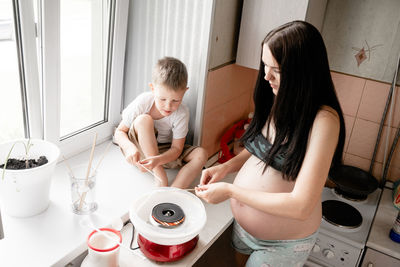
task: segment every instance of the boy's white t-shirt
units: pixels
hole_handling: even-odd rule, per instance
[[[186,137],[188,131],[189,115],[189,110],[187,106],[183,103],[181,103],[176,111],[169,115],[158,120],[154,120],[154,125],[158,132],[157,139],[158,143],[168,143],[172,142],[172,139],[180,139]],[[133,122],[139,115],[144,114],[148,114],[154,102],[154,96],[152,92],[144,92],[138,96],[123,110],[122,115],[122,122],[126,127],[130,128]]]

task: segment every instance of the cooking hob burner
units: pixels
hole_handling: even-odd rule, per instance
[[[177,226],[184,222],[185,218],[185,215],[182,209],[178,205],[171,203],[161,203],[157,205],[152,209],[152,214],[151,216],[154,221],[164,227],[168,228]]]
[[[335,189],[334,187],[334,193],[339,196],[345,199],[352,201],[361,202],[366,200],[368,196],[369,195],[357,195],[346,192],[336,187]]]
[[[353,229],[359,227],[362,223],[363,219],[359,211],[355,208],[348,204],[347,203],[335,200],[327,200],[322,202],[322,217],[328,222],[336,226],[344,228]]]

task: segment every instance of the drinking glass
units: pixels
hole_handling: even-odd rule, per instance
[[[96,202],[96,178],[97,172],[92,168],[91,168],[88,176],[87,173],[88,165],[80,165],[72,168],[69,173],[71,184],[71,190],[72,210],[74,213],[82,215],[90,214],[96,210],[98,206]]]

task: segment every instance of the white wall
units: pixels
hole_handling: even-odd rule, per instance
[[[259,68],[261,49],[261,42],[268,32],[280,25],[295,20],[304,20],[309,22],[321,30],[327,0],[245,0],[243,7],[239,38],[238,50],[237,54],[236,63],[243,66],[255,69]]]

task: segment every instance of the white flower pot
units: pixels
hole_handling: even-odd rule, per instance
[[[49,194],[51,182],[51,178],[60,154],[59,148],[54,144],[50,142],[38,139],[31,139],[32,146],[27,157],[36,159],[42,156],[47,156],[48,163],[38,167],[28,169],[16,170],[5,170],[4,180],[2,179],[3,169],[0,170],[0,196],[1,210],[11,216],[18,217],[26,217],[38,214],[46,210],[49,205]],[[16,140],[0,144],[0,162],[3,164],[12,146]],[[25,147],[20,143],[16,143],[9,158],[22,158],[25,154]],[[27,140],[21,139],[25,144]]]

